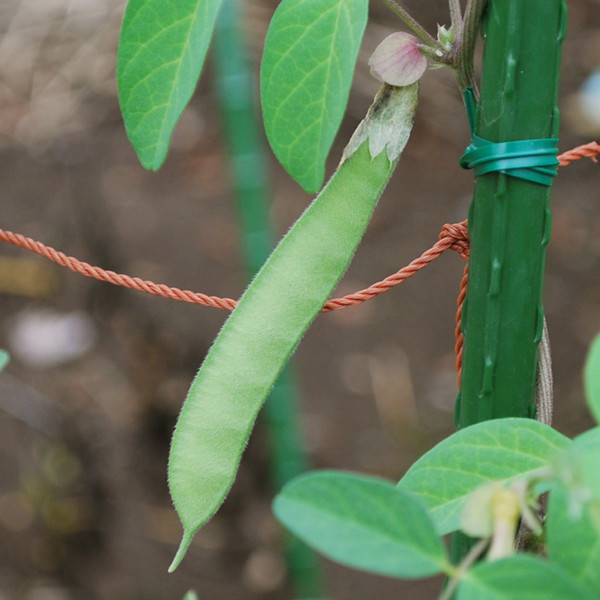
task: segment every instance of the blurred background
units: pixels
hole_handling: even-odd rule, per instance
[[[186,560],[173,576],[166,573],[182,532],[167,493],[166,466],[170,435],[191,379],[227,314],[220,311],[148,296],[75,275],[25,251],[5,245],[0,250],[0,346],[10,352],[11,362],[0,375],[0,600],[178,600],[192,587],[203,600],[286,600],[293,597],[280,550],[280,532],[269,508],[275,491],[269,481],[269,443],[260,420],[249,444],[234,488],[218,515],[200,532]],[[239,222],[232,194],[230,166],[215,89],[211,53],[196,94],[175,133],[167,162],[157,174],[142,170],[126,138],[117,103],[114,64],[124,0],[3,0],[0,4],[0,227],[30,236],[97,266],[213,295],[238,297],[245,285]],[[312,466],[353,470],[396,480],[429,447],[452,432],[456,380],[453,350],[454,313],[463,260],[450,252],[408,283],[362,306],[318,317],[294,357],[303,436]],[[358,252],[336,295],[355,291],[394,272],[433,244],[443,224],[466,218],[473,175],[457,167],[469,136],[461,99],[450,74],[442,69],[429,71],[423,79],[418,117],[411,141]],[[561,171],[553,191],[554,232],[549,250],[545,298],[556,376],[556,428],[572,436],[593,424],[582,400],[581,371],[587,345],[600,327],[600,166],[584,159]],[[570,18],[561,85],[562,151],[600,136],[600,0],[569,0]],[[329,599],[435,598],[440,581],[404,582],[362,574],[325,562]],[[346,119],[331,157],[333,169],[346,140],[366,111],[378,85],[369,75],[366,60],[379,41],[401,25],[382,3],[372,1],[372,20],[364,40]],[[284,233],[310,200],[269,155],[270,215],[278,236]],[[265,32],[276,0],[243,0],[245,30],[256,81]],[[445,0],[407,0],[403,3],[431,31],[448,21]]]

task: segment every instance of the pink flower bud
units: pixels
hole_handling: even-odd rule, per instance
[[[383,82],[395,86],[407,86],[417,81],[423,74],[427,66],[427,59],[419,50],[416,38],[408,33],[396,32],[385,38],[377,47],[369,59],[369,65],[373,76]]]

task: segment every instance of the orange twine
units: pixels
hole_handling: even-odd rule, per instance
[[[228,298],[223,298],[185,290],[102,269],[65,254],[28,237],[0,229],[0,240],[31,251],[75,272],[92,278],[166,298],[227,310],[234,309],[238,301]],[[438,241],[420,256],[392,275],[362,290],[343,297],[329,300],[320,312],[328,312],[354,306],[390,290],[415,274],[450,248],[456,251],[467,260],[469,253],[469,242],[466,220],[460,223],[444,225]],[[468,282],[468,263],[461,281],[456,318],[455,343],[456,365],[460,380],[464,340],[461,328],[462,311]],[[576,160],[587,157],[597,163],[597,157],[600,153],[600,145],[594,141],[565,152],[558,156],[559,166],[565,166]]]

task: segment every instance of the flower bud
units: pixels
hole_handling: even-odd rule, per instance
[[[396,32],[385,38],[377,47],[369,59],[369,65],[373,76],[380,81],[395,86],[407,86],[417,81],[423,74],[427,66],[427,59],[419,50],[417,39],[408,33]]]
[[[437,38],[440,43],[446,51],[451,50],[455,40],[455,33],[453,27],[447,28],[442,25],[438,25]]]

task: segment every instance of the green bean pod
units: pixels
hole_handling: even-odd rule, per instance
[[[175,428],[169,458],[169,489],[184,530],[183,538],[169,571],[173,571],[182,560],[196,531],[216,512],[233,484],[240,460],[258,412],[282,368],[346,269],[367,226],[374,208],[390,177],[409,136],[416,106],[417,84],[401,88],[384,85],[347,147],[340,166],[328,183],[281,241],[249,286],[217,337],[192,384]]]

